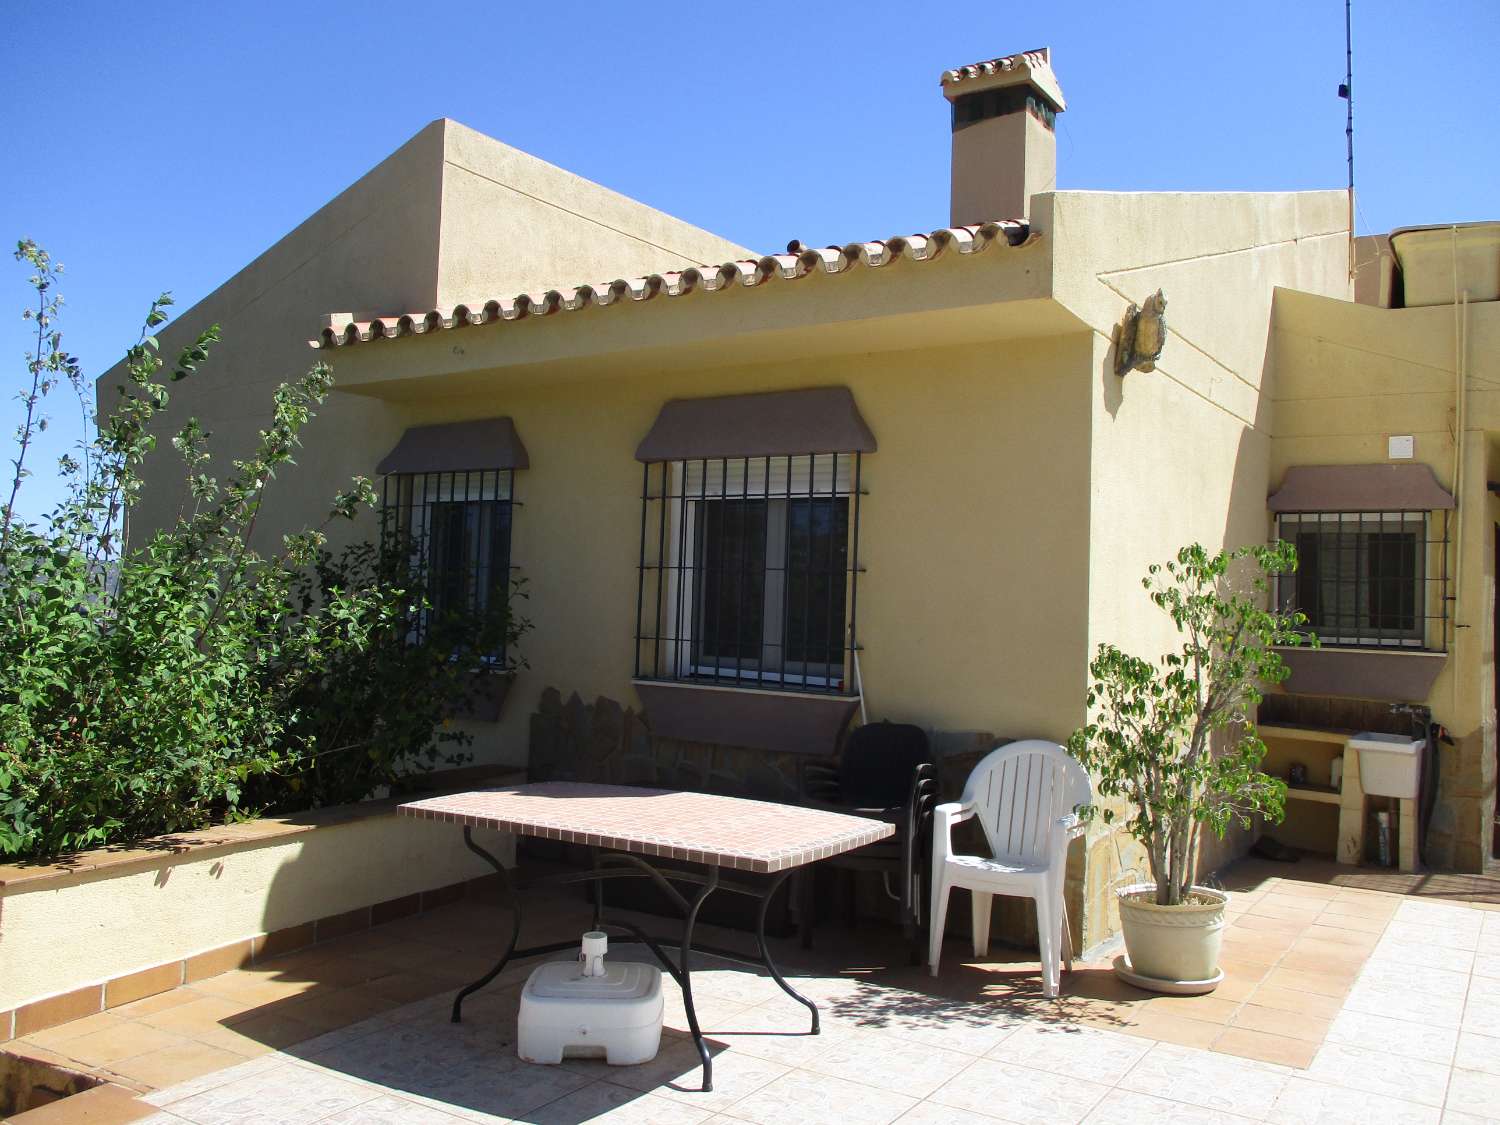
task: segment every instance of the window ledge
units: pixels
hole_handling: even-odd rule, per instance
[[[449,719],[494,722],[499,720],[504,704],[516,675],[515,671],[495,670],[484,670],[473,673],[469,700],[465,703],[458,704],[449,709],[447,715]]]
[[[688,682],[636,679],[634,683],[654,736],[685,741],[827,757],[836,753],[842,735],[860,701],[858,696],[704,684]]]
[[[1447,652],[1391,648],[1324,647],[1318,649],[1298,648],[1277,649],[1291,673],[1282,690],[1299,695],[1338,696],[1395,702],[1424,702],[1448,658]]]

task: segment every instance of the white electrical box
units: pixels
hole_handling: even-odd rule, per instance
[[[1414,435],[1389,435],[1388,440],[1388,459],[1414,459]]]

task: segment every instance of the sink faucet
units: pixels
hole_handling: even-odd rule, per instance
[[[1425,705],[1408,703],[1392,703],[1389,709],[1393,715],[1402,714],[1409,716],[1413,737],[1427,738],[1429,724],[1431,720],[1431,709]]]

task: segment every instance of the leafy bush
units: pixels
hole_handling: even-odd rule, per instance
[[[1221,838],[1234,820],[1249,828],[1254,815],[1281,820],[1286,784],[1258,769],[1266,753],[1249,714],[1262,698],[1259,685],[1280,683],[1289,673],[1275,647],[1317,642],[1302,630],[1306,616],[1266,608],[1270,577],[1294,571],[1298,562],[1292,545],[1279,541],[1272,547],[1252,547],[1212,554],[1196,543],[1179,551],[1174,561],[1152,566],[1143,582],[1152,601],[1170,616],[1182,640],[1180,648],[1163,656],[1159,665],[1102,643],[1090,667],[1092,682],[1087,698],[1092,720],[1071,737],[1068,750],[1096,776],[1101,796],[1126,798],[1133,806],[1125,818],[1126,829],[1146,848],[1158,905],[1182,904],[1195,875],[1200,834],[1205,828]],[[1241,568],[1253,568],[1248,583],[1235,581]],[[1113,809],[1095,809],[1107,823],[1115,818]]]
[[[420,644],[408,643],[413,615],[432,612],[418,575],[375,546],[353,547],[336,560],[326,550],[326,528],[374,503],[373,488],[363,477],[334,497],[324,524],[283,536],[276,554],[261,554],[251,538],[268,486],[295,455],[302,430],[332,387],[331,371],[321,364],[273,393],[272,417],[254,452],[221,481],[212,475],[205,431],[190,420],[171,439],[186,471],[186,501],[174,524],[133,538],[127,530],[142,487],[141,466],[157,447],[152,427],[169,403],[168,383],[192,377],[219,336],[207,329],[167,367],[151,332],[167,320],[168,294],[152,303],[140,338],[127,354],[121,398],[77,451],[58,464],[65,500],[36,524],[23,521],[15,509],[34,436],[45,426],[44,399],[59,384],[70,384],[88,415],[89,390],[56,329],[58,267],[32,242],[21,242],[15,256],[31,266],[37,344],[29,354],[9,499],[0,515],[0,785],[0,854],[43,855],[196,826],[220,817],[357,799],[409,772],[460,759],[464,734],[443,728],[443,715],[462,702],[476,673],[506,673],[487,654],[513,648],[527,625],[502,606],[483,618],[452,617]]]

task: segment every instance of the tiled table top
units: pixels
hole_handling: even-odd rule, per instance
[[[759,801],[703,793],[573,782],[547,782],[437,796],[399,806],[399,815],[486,828],[645,855],[761,873],[778,872],[850,851],[893,835],[892,825],[861,817]]]

